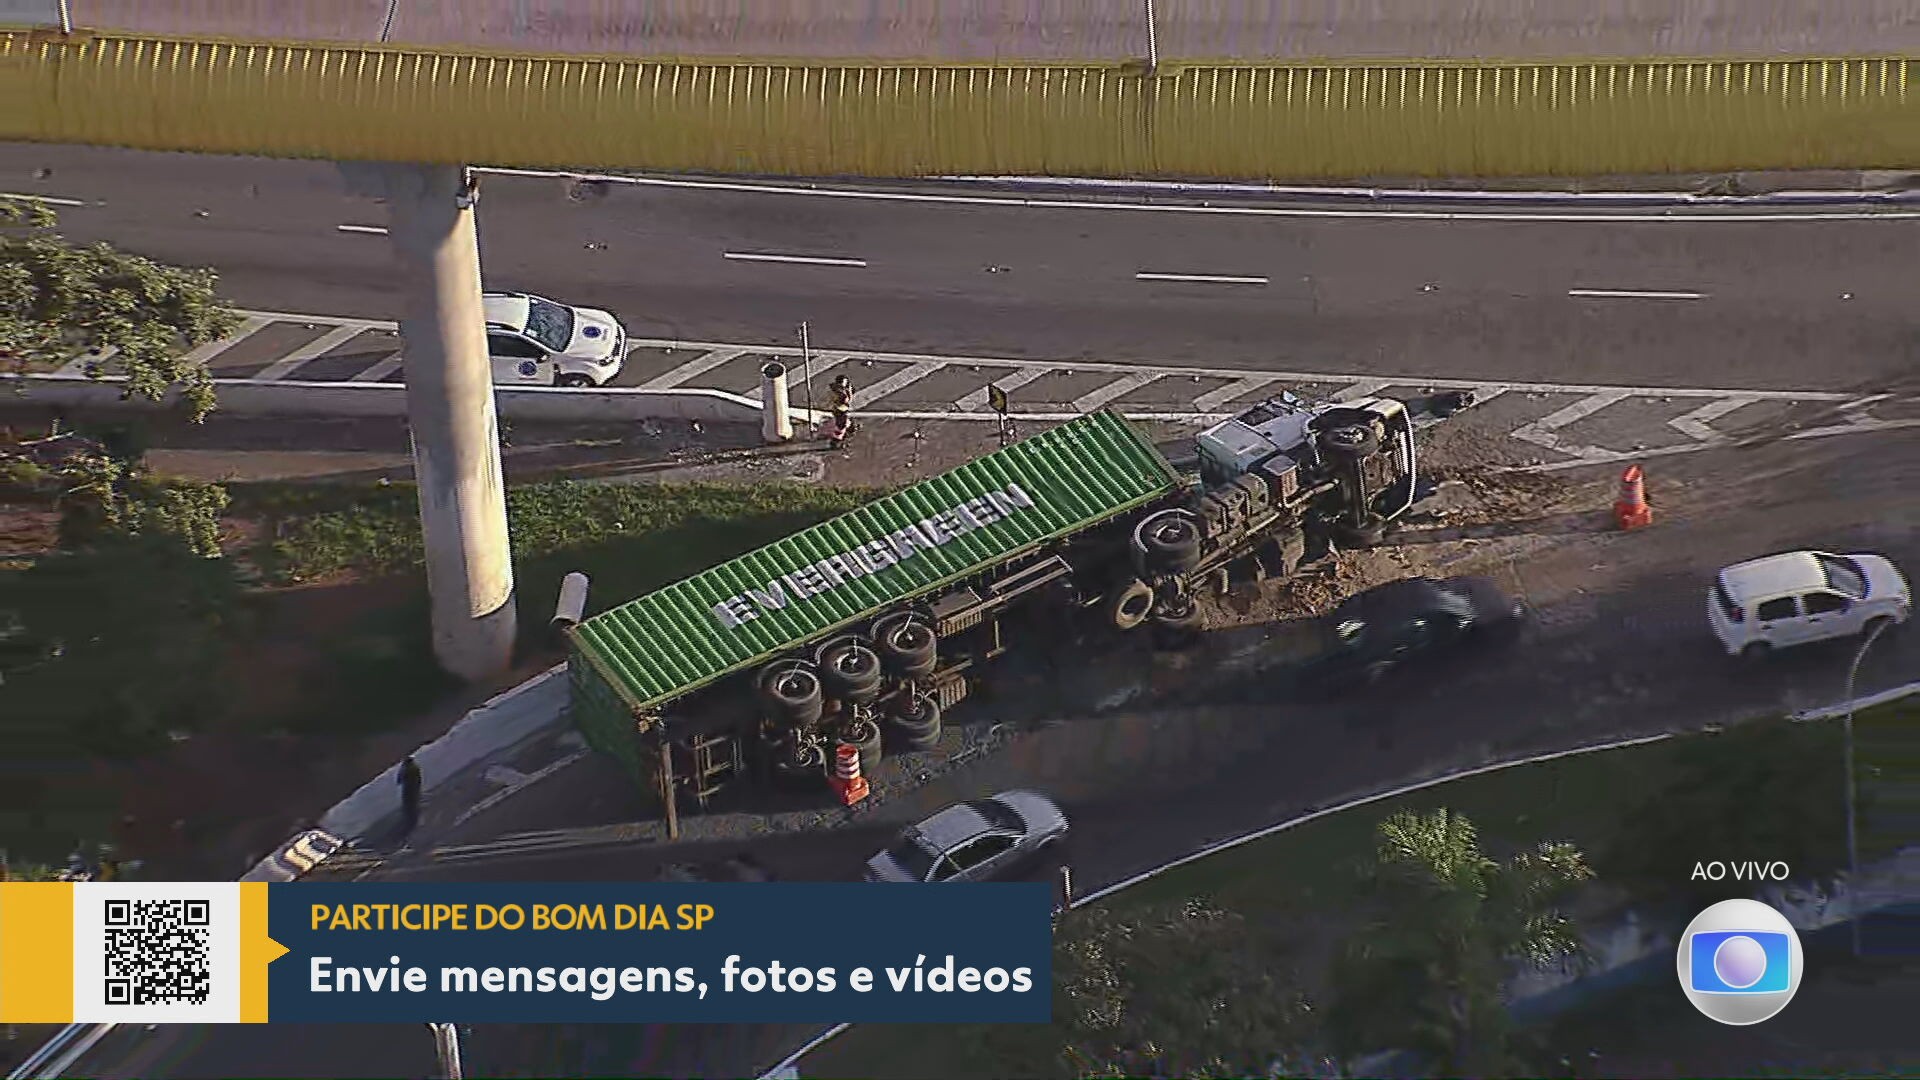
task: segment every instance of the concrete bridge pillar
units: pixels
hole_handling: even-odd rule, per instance
[[[432,610],[433,650],[444,669],[467,680],[483,680],[511,665],[517,622],[494,391],[485,333],[472,188],[465,169],[453,165],[343,164],[341,169],[354,193],[385,199],[389,213],[389,237],[401,270],[403,367]]]

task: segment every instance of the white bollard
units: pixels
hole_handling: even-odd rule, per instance
[[[792,440],[793,428],[789,406],[786,365],[776,361],[767,363],[762,369],[763,439],[769,443],[778,443]]]
[[[565,576],[561,584],[554,615],[550,624],[554,630],[563,630],[579,623],[583,616],[589,585],[589,577],[582,572],[572,572]]]

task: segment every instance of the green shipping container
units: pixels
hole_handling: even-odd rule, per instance
[[[896,603],[940,589],[1013,557],[1163,497],[1180,484],[1180,478],[1142,433],[1116,413],[1100,412],[1075,419],[583,621],[570,632],[574,719],[592,745],[636,767],[632,720],[635,710],[652,709],[768,657],[859,622]]]

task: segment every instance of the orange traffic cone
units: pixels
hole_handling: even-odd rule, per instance
[[[1614,515],[1621,530],[1631,530],[1651,525],[1653,518],[1652,510],[1646,499],[1643,468],[1635,464],[1628,467],[1622,475],[1620,493],[1614,508]]]
[[[860,772],[859,750],[856,746],[844,743],[837,746],[832,781],[832,785],[840,795],[844,805],[851,806],[867,798],[870,793],[869,784]]]

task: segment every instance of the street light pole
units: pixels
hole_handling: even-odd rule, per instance
[[[1870,648],[1889,624],[1881,621],[1869,631],[1854,656],[1848,671],[1845,694],[1844,739],[1846,819],[1846,837],[1849,872],[1849,916],[1852,955],[1857,959],[1861,954],[1861,923],[1859,870],[1857,836],[1855,742],[1854,737],[1854,707],[1857,673]]]

